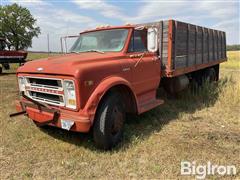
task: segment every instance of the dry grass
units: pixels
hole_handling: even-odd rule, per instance
[[[240,67],[240,60],[239,62],[240,56],[240,51],[229,51],[227,55],[228,57],[228,61],[230,62],[226,63],[223,63],[222,66],[223,68],[234,69],[238,69],[239,71]]]
[[[176,99],[167,99],[163,92],[162,96],[167,101],[164,105],[133,119],[129,119],[125,127],[125,131],[124,142],[110,152],[105,152],[97,150],[93,145],[92,139],[91,135],[68,132],[54,128],[39,129],[29,120],[25,117],[9,118],[8,114],[15,111],[14,106],[14,101],[17,97],[16,79],[14,74],[4,74],[0,76],[0,120],[1,144],[0,165],[1,179],[68,179],[101,178],[113,179],[136,178],[185,179],[186,177],[180,175],[180,162],[184,160],[205,164],[209,161],[215,164],[230,165],[235,165],[238,170],[238,174],[233,177],[225,177],[240,179],[240,161],[239,157],[240,151],[240,121],[239,117],[240,101],[240,74],[237,68],[231,69],[233,60],[232,57],[237,59],[233,61],[240,61],[239,54],[228,53],[229,61],[225,64],[221,66],[221,79],[217,85],[206,84],[203,88],[194,93],[189,91],[184,92]],[[209,176],[210,179],[216,179],[216,177]]]

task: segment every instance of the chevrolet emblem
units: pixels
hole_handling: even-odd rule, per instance
[[[43,69],[44,68],[41,67],[37,68],[37,71],[43,71]]]

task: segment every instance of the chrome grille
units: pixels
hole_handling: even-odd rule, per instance
[[[43,87],[51,88],[55,89],[62,88],[62,80],[54,79],[45,79],[35,78],[29,77],[31,78],[27,78],[27,81],[32,85],[30,86]]]
[[[61,79],[42,78],[38,77],[26,77],[27,84],[26,85],[26,95],[35,100],[38,101],[53,105],[62,106],[66,105],[65,104],[64,99],[63,84]]]

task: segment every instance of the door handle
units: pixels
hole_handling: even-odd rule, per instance
[[[129,55],[130,58],[134,58],[141,57],[146,53],[141,53],[139,54],[133,54]]]

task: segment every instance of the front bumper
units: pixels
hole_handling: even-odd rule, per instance
[[[90,118],[86,116],[82,115],[78,113],[73,113],[70,111],[68,112],[59,110],[52,108],[45,107],[38,104],[33,103],[35,102],[31,102],[24,100],[20,100],[22,101],[17,100],[16,103],[16,107],[17,111],[28,116],[31,119],[39,126],[44,125],[48,125],[57,127],[62,128],[61,125],[61,120],[69,120],[74,122],[73,126],[69,129],[72,131],[83,132],[87,132],[90,130],[91,124]],[[15,113],[18,115],[20,114]]]

